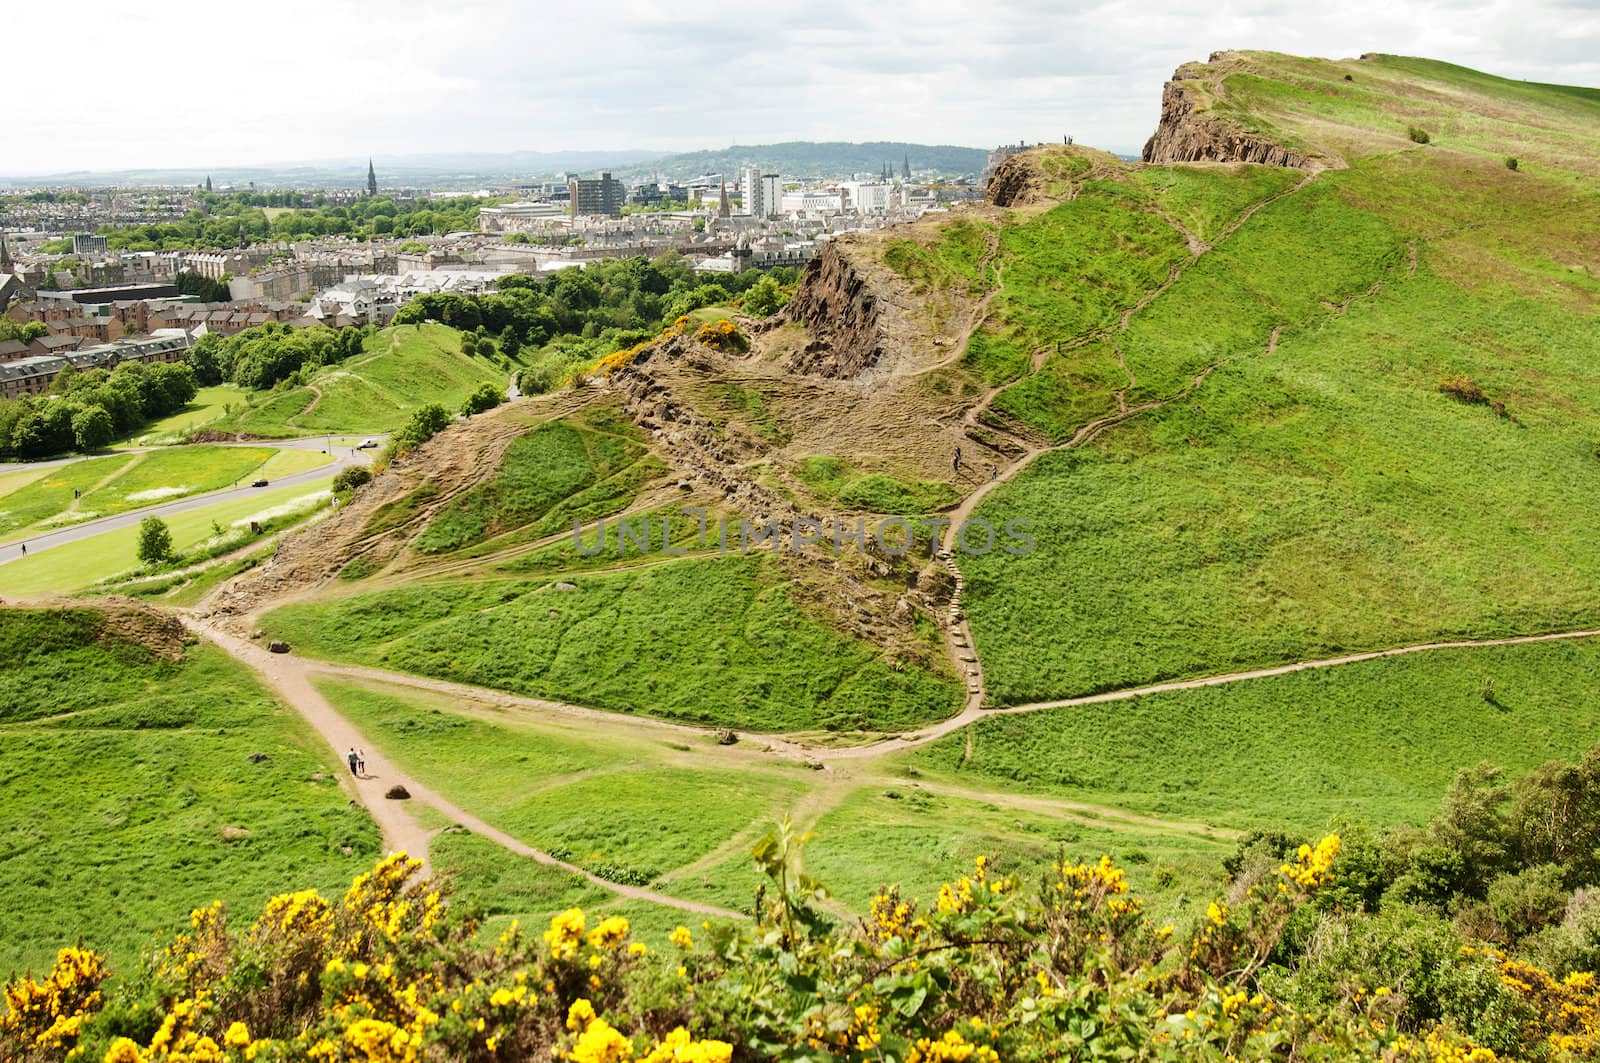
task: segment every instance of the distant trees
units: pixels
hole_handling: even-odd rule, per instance
[[[192,271],[184,270],[176,274],[174,283],[179,294],[193,295],[205,302],[220,302],[229,300],[231,297],[228,285],[220,281],[210,279]]]

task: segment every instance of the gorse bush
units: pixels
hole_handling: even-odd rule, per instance
[[[873,899],[868,916],[849,926],[826,914],[827,891],[800,869],[803,837],[785,823],[756,846],[753,856],[766,877],[747,922],[678,926],[664,955],[633,939],[628,920],[568,909],[534,935],[513,923],[491,944],[480,943],[476,918],[448,906],[438,886],[420,877],[421,863],[399,852],[382,860],[335,901],[308,890],[274,896],[250,924],[236,930],[221,903],[192,911],[187,930],[115,986],[96,952],[66,948],[44,979],[20,978],[6,987],[9,1010],[0,1022],[0,1057],[48,1060],[82,1058],[124,1063],[164,1060],[472,1061],[547,1059],[592,1063],[790,1059],[979,1063],[1057,1059],[1491,1061],[1497,1057],[1464,1028],[1484,1029],[1506,1050],[1533,1059],[1582,1058],[1600,1046],[1600,995],[1589,973],[1562,978],[1493,950],[1466,948],[1443,921],[1331,937],[1298,972],[1268,966],[1287,928],[1338,875],[1341,839],[1332,834],[1209,903],[1190,928],[1152,920],[1112,860],[1078,863],[1062,857],[1036,875],[1003,874],[984,857],[925,905],[886,888]],[[1328,966],[1335,956],[1373,960],[1365,969]]]
[[[1430,134],[1425,130],[1415,126],[1410,126],[1407,131],[1409,139],[1415,143],[1423,145],[1430,143],[1431,139]]]

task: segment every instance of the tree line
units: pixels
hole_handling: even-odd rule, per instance
[[[387,196],[364,197],[348,204],[328,204],[322,195],[303,197],[296,193],[264,195],[249,193],[202,193],[200,206],[178,221],[100,227],[111,251],[140,251],[198,249],[223,249],[259,243],[296,241],[328,236],[344,236],[360,239],[433,235],[476,228],[478,208],[493,201],[468,196],[429,201],[423,206],[404,206]],[[293,199],[296,204],[269,215],[261,204],[274,196]]]
[[[68,451],[98,449],[153,420],[178,412],[194,398],[196,391],[195,373],[186,363],[123,363],[111,369],[78,370],[68,367],[54,381],[48,395],[0,401],[0,458],[37,459]]]

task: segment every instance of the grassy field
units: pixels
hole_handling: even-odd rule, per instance
[[[715,769],[715,745],[703,739],[699,748],[674,749],[666,743],[583,722],[539,718],[532,713],[486,708],[468,712],[447,698],[378,686],[323,680],[317,684],[332,703],[402,769],[438,788],[445,798],[524,841],[614,881],[642,886],[761,825],[762,832],[802,792],[805,772],[794,767]]]
[[[14,539],[27,530],[71,524],[230,486],[236,481],[256,473],[273,458],[284,472],[316,467],[304,457],[277,458],[278,452],[264,447],[227,447],[206,445],[88,459],[52,468],[40,476],[0,496],[0,536]],[[73,489],[83,493],[74,501]]]
[[[195,397],[183,410],[147,425],[141,434],[129,441],[131,445],[144,446],[179,441],[189,433],[207,426],[228,414],[231,408],[242,406],[249,392],[231,383],[199,388]]]
[[[77,590],[137,568],[137,529],[136,525],[109,531],[0,565],[0,592],[29,595]],[[243,498],[238,498],[163,517],[172,533],[174,549],[180,553],[192,550],[216,535],[213,523],[225,530],[236,524],[278,515],[289,509],[307,509],[327,503],[331,478],[291,487],[263,489]]]
[[[157,931],[174,931],[190,908],[221,898],[242,911],[254,910],[288,883],[339,892],[378,852],[377,830],[363,812],[351,809],[328,750],[305,729],[296,715],[263,693],[239,667],[211,647],[190,646],[182,663],[163,660],[141,645],[98,631],[97,613],[83,610],[50,613],[0,609],[0,655],[7,663],[0,703],[0,888],[6,897],[6,933],[0,936],[0,971],[47,967],[57,948],[78,938],[109,951],[114,963],[131,964]]]
[[[394,326],[368,338],[364,352],[317,372],[305,386],[251,394],[250,406],[217,423],[215,427],[271,438],[338,432],[379,433],[400,428],[416,408],[434,401],[455,412],[469,393],[485,382],[504,388],[511,371],[488,359],[460,353],[460,332],[439,324]]]
[[[803,483],[820,499],[851,511],[903,515],[926,515],[954,505],[960,498],[956,488],[948,481],[904,481],[883,473],[862,471],[846,458],[813,455],[802,460],[796,471]]]
[[[754,555],[692,558],[607,574],[568,574],[572,590],[559,591],[548,581],[505,581],[435,585],[365,593],[324,604],[289,605],[266,615],[262,626],[307,654],[379,665],[581,704],[701,723],[774,731],[814,729],[900,729],[950,714],[959,693],[953,680],[910,666],[892,669],[875,649],[819,625],[792,605],[773,562]]]
[[[1600,687],[1600,642],[1590,640],[1419,654],[1119,702],[996,717],[970,728],[971,754],[962,733],[900,759],[928,776],[972,786],[1016,788],[1105,803],[1157,816],[1180,816],[1233,827],[1286,826],[1314,832],[1337,815],[1378,824],[1427,821],[1456,771],[1488,759],[1517,776],[1550,759],[1576,757],[1594,744],[1600,713],[1592,693]]]
[[[415,541],[415,549],[429,555],[469,547],[497,535],[532,525],[532,535],[544,536],[569,526],[574,517],[586,522],[621,508],[635,496],[639,479],[625,473],[645,456],[640,431],[613,411],[601,409],[575,419],[542,424],[507,447],[496,478],[471,489],[439,514]]]

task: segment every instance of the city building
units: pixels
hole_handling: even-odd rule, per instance
[[[847,197],[845,208],[863,214],[887,212],[891,206],[892,185],[885,181],[872,182],[850,181],[841,183],[840,187]]]
[[[776,174],[764,174],[754,167],[746,167],[741,172],[741,180],[743,213],[752,217],[763,219],[769,218],[781,212],[783,192],[781,177]]]
[[[107,239],[104,235],[88,234],[75,234],[72,238],[72,249],[74,255],[85,255],[104,254],[107,249]]]
[[[602,172],[598,179],[582,179],[569,174],[568,187],[570,217],[597,216],[619,218],[626,199],[626,187],[608,172]]]

